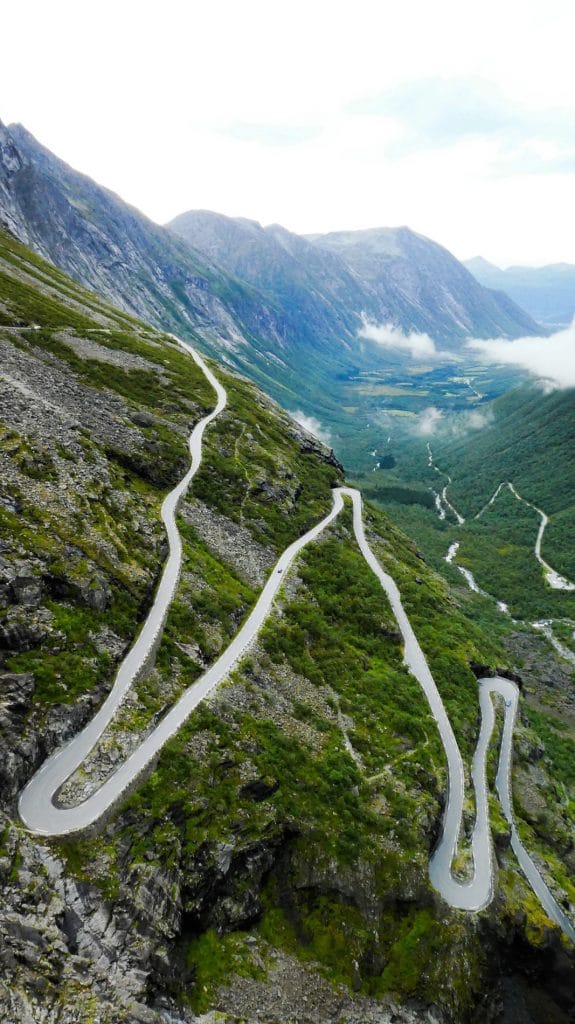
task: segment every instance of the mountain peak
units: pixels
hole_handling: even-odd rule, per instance
[[[483,271],[494,271],[499,272],[501,268],[500,268],[495,264],[487,260],[480,255],[478,255],[462,262],[464,266],[466,266],[469,271],[473,273]]]

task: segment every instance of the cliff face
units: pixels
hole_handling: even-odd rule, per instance
[[[470,336],[481,337],[529,335],[537,332],[537,326],[530,315],[507,295],[490,287],[477,286],[478,282],[462,263],[441,245],[405,227],[334,232],[313,237],[314,244],[322,250],[338,256],[348,267],[370,285],[375,293],[404,308],[402,324],[407,329],[423,330],[442,340],[463,341]]]
[[[188,431],[215,401],[206,380],[189,357],[163,335],[111,308],[6,236],[0,234],[0,530],[0,727],[1,833],[0,856],[0,1017],[15,1022],[191,1021],[217,1010],[232,1020],[386,1022],[446,1020],[496,1019],[497,999],[525,1000],[525,973],[558,1020],[568,1012],[572,964],[510,860],[504,826],[499,826],[497,851],[506,881],[494,906],[479,917],[454,914],[428,885],[427,862],[439,824],[445,781],[443,757],[427,703],[404,667],[397,626],[379,586],[356,549],[348,512],[298,560],[257,643],[208,703],[199,706],[132,793],[92,833],[61,842],[27,835],[17,818],[17,794],[45,757],[95,713],[149,605],[166,548],[158,511],[163,495],[186,470]],[[252,385],[217,367],[229,405],[205,434],[204,462],[181,509],[179,523],[184,545],[183,573],[153,668],[134,688],[93,752],[60,793],[61,802],[75,804],[108,777],[179,695],[224,649],[253,604],[279,552],[327,513],[341,470],[333,456]],[[397,579],[467,756],[475,743],[476,687],[470,663],[499,664],[504,653],[464,616],[413,546],[380,514],[369,510],[366,523],[373,546]]]

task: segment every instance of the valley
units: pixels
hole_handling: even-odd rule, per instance
[[[163,229],[54,157],[19,126],[0,130],[0,297],[0,565],[1,797],[0,1012],[7,1020],[187,1022],[256,1019],[263,1006],[273,1024],[439,1020],[443,1024],[496,1022],[521,1007],[526,1021],[567,1023],[572,1012],[575,790],[573,393],[541,391],[522,371],[483,364],[465,347],[468,335],[536,335],[541,328],[507,298],[481,287],[447,250],[404,227],[301,237],[278,227],[194,210]],[[361,333],[368,316],[421,346],[413,355]]]
[[[483,421],[479,429],[472,429],[462,413],[443,425],[439,416],[433,425],[431,442],[404,429],[394,445],[389,437],[386,449],[393,458],[377,467],[377,484],[369,474],[356,477],[370,495],[416,539],[437,569],[454,582],[454,572],[459,572],[468,593],[464,604],[473,617],[499,634],[509,649],[537,649],[537,642],[518,641],[519,633],[527,629],[542,634],[564,663],[574,665],[573,634],[575,623],[574,585],[566,573],[573,522],[571,426],[572,400],[571,392],[550,391],[524,384],[492,404],[482,404]],[[557,700],[546,698],[546,709],[550,714],[551,732],[546,733],[548,743],[555,734],[572,764],[575,753],[575,729],[569,706],[558,693]],[[542,508],[538,493],[547,497],[556,515],[549,516]],[[502,470],[514,475],[499,482],[489,494],[491,484]],[[560,570],[550,563],[551,553],[558,555]],[[543,708],[537,698],[535,719]],[[450,413],[437,402],[446,420]]]
[[[370,494],[391,508],[396,495],[406,507],[405,513],[417,522],[438,567],[451,542],[460,540],[459,559],[474,572],[482,588],[508,603],[514,597],[514,614],[536,618],[554,610],[559,618],[572,612],[570,572],[571,535],[574,527],[571,464],[571,392],[556,391],[546,395],[534,385],[522,384],[492,403],[481,403],[476,424],[463,413],[449,417],[449,410],[438,406],[438,414],[427,438],[405,429],[395,443],[401,457],[394,455],[394,444],[386,444],[395,465],[362,476]],[[561,473],[562,487],[556,488],[552,465]],[[561,433],[557,434],[557,422],[562,422]],[[453,527],[463,527],[456,536]]]

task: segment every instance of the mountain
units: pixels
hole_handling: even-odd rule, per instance
[[[191,251],[109,191],[98,186],[90,179],[74,171],[44,148],[20,124],[0,129],[0,193],[5,223],[17,237],[78,280],[109,296],[120,308],[155,319],[162,315],[165,326],[176,326],[189,310],[194,326],[210,325],[215,330],[230,322],[229,314],[215,297],[216,281],[210,282],[210,270]]]
[[[552,264],[538,268],[530,267],[512,266],[503,270],[480,257],[476,257],[464,263],[467,268],[482,285],[503,291],[538,321],[547,326],[556,328],[569,325],[575,316],[575,266],[566,263]]]
[[[199,332],[208,351],[216,352],[247,374],[273,385],[280,376],[284,389],[299,373],[289,368],[290,357],[299,366],[297,358],[286,346],[286,330],[281,309],[271,309],[257,292],[229,276],[174,235],[154,223],[106,189],[71,168],[38,143],[21,125],[7,127],[0,125],[0,220],[15,236],[84,285],[97,290],[116,305],[154,325],[185,334]]]
[[[166,226],[205,256],[237,278],[257,287],[269,300],[283,309],[292,334],[312,346],[320,344],[322,339],[330,339],[331,346],[344,340],[349,344],[353,343],[361,323],[359,314],[365,307],[374,317],[381,313],[375,296],[370,295],[359,278],[336,257],[326,256],[307,241],[277,225],[264,228],[259,223],[242,218],[233,218],[208,211],[190,211],[175,218]]]
[[[334,239],[308,241],[277,226],[262,228],[252,222],[206,213],[182,215],[168,228],[158,226],[108,190],[68,166],[42,146],[20,125],[0,126],[0,220],[21,240],[86,286],[94,288],[118,306],[158,327],[183,334],[200,333],[204,348],[255,380],[285,406],[334,419],[341,415],[342,397],[334,394],[334,382],[361,371],[401,363],[403,355],[357,339],[363,315],[411,330],[428,330],[441,342],[456,346],[470,333],[479,335],[536,333],[536,325],[507,299],[483,289],[444,249],[406,230],[405,255],[395,272],[378,266],[377,274],[361,273],[337,252],[330,251]]]
[[[425,331],[444,344],[470,337],[485,337],[497,334],[516,336],[519,330],[527,334],[534,333],[536,326],[531,318],[504,294],[483,287],[477,288],[475,279],[456,258],[439,244],[405,227],[373,229],[309,236],[315,245],[338,256],[392,308],[401,307],[403,312],[398,321],[405,330]]]
[[[536,323],[504,295],[479,287],[471,274],[444,248],[406,228],[334,233],[320,236],[299,237],[276,225],[265,227],[239,218],[235,219],[204,211],[191,211],[175,218],[168,226],[192,246],[237,277],[256,286],[296,319],[295,328],[315,336],[322,330],[354,340],[363,314],[377,322],[392,322],[407,331],[427,332],[442,344],[458,344],[471,335],[482,337],[500,334],[536,333]]]
[[[445,760],[428,703],[404,664],[402,638],[381,587],[357,548],[349,508],[303,551],[285,579],[260,635],[216,691],[193,711],[146,771],[91,830],[61,839],[30,833],[17,819],[18,794],[46,758],[94,717],[154,601],[167,543],[160,515],[165,496],[189,468],[188,434],[215,405],[215,393],[201,367],[166,334],[107,304],[0,229],[0,879],[0,1019],[16,1024],[42,1020],[47,1024],[232,1020],[381,1022],[391,1024],[494,1022],[524,1007],[529,1024],[568,1020],[574,988],[574,959],[516,867],[504,819],[492,818],[498,871],[496,900],[479,916],[451,909],[431,887],[427,870],[445,801]],[[155,653],[118,708],[114,720],[58,795],[59,806],[76,806],[103,783],[165,716],[178,697],[215,662],[246,620],[285,547],[325,517],[342,474],[336,459],[252,384],[212,361],[210,367],[227,393],[227,404],[205,430],[202,462],[179,506],[177,524],[183,547],[182,570]],[[380,512],[368,506],[363,513],[370,542],[396,579],[469,765],[477,736],[477,671],[516,670],[495,633],[474,623],[410,541]],[[566,717],[570,696],[551,657],[544,663],[554,685],[544,686],[534,665],[526,666],[514,765],[514,789],[522,835],[566,905],[572,896],[569,815],[573,806],[568,737],[555,732],[555,697],[560,693]],[[464,839],[456,869],[464,873],[468,848]]]

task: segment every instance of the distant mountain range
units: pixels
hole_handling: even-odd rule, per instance
[[[444,347],[456,349],[469,336],[537,334],[538,325],[505,295],[483,287],[446,249],[406,228],[300,237],[276,225],[264,228],[255,222],[202,211],[183,214],[166,227],[158,226],[114,194],[73,169],[40,145],[24,127],[0,125],[0,221],[17,237],[81,283],[101,293],[117,305],[156,326],[201,339],[205,348],[259,383],[281,403],[333,404],[331,383],[360,371],[385,366],[403,356],[357,338],[363,316],[411,331],[426,331]]]
[[[481,284],[488,288],[494,288],[505,292],[535,319],[548,327],[559,327],[569,325],[575,316],[575,265],[564,263],[552,264],[538,268],[513,266],[503,270],[479,256],[465,262],[465,266]]]
[[[266,227],[242,218],[231,218],[207,211],[189,211],[177,217],[167,226],[201,253],[233,275],[261,289],[268,296],[297,318],[296,330],[322,331],[327,310],[340,338],[342,330],[356,333],[362,311],[377,322],[391,322],[407,331],[426,332],[442,343],[456,346],[469,335],[486,336],[495,332],[515,336],[518,330],[532,332],[535,323],[506,296],[478,286],[472,276],[445,248],[405,227],[305,236],[298,236],[277,225]]]

